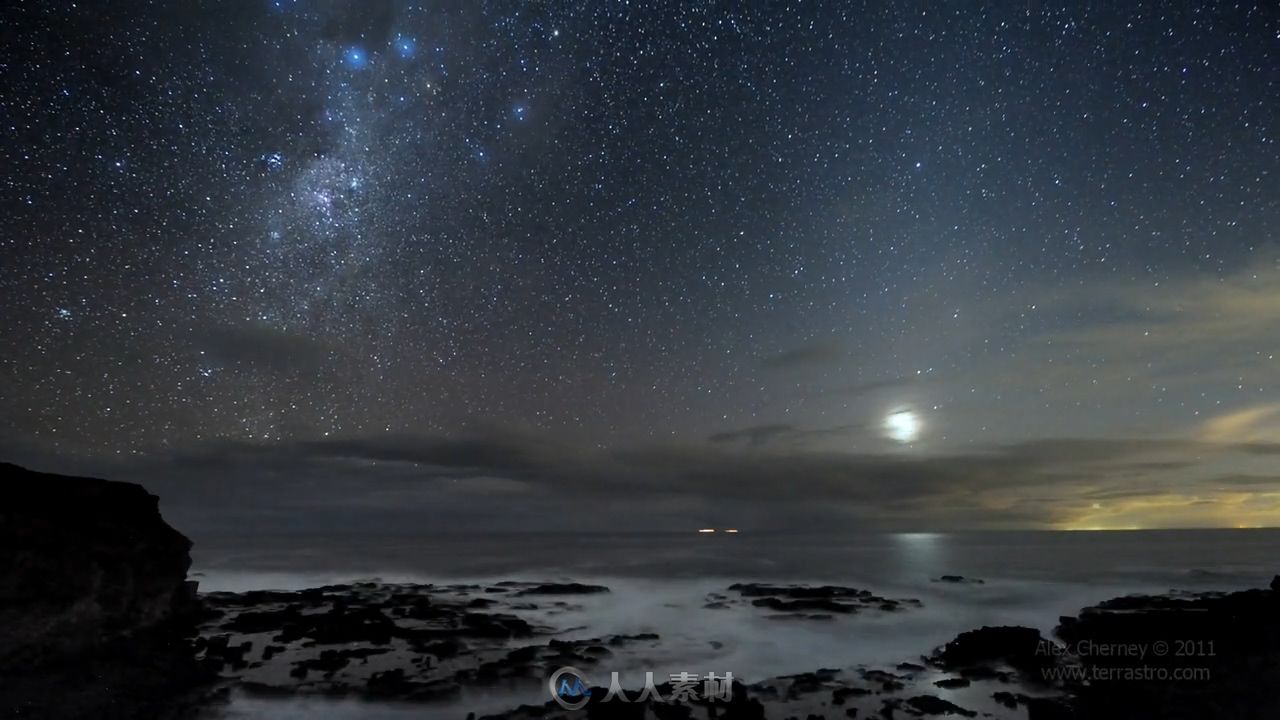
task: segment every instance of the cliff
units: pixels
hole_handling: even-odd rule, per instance
[[[0,670],[25,668],[163,623],[192,598],[185,581],[190,562],[191,542],[161,519],[157,499],[138,484],[38,473],[11,464],[0,465]]]

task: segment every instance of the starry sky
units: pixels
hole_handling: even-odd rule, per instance
[[[1280,11],[1268,2],[720,2],[319,0],[17,1],[1,12],[0,273],[0,451],[35,467],[143,481],[188,522],[531,527],[795,526],[1100,528],[1280,525],[1280,144]]]

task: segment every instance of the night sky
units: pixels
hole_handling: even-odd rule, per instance
[[[212,0],[16,3],[2,10],[0,245],[0,451],[31,466],[142,481],[188,522],[323,526],[690,528],[698,525],[1089,528],[1280,525],[1280,12],[1272,3],[974,2],[420,2],[413,0]]]

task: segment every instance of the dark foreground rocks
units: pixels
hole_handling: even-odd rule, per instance
[[[1198,720],[1228,718],[1264,720],[1280,717],[1280,575],[1265,589],[1193,595],[1135,596],[1114,599],[1084,610],[1077,618],[1063,617],[1056,633],[1079,664],[1084,681],[1069,680],[1080,718],[1165,718],[1173,720]]]
[[[1083,610],[1077,617],[1063,617],[1050,640],[1034,629],[1023,627],[986,627],[963,633],[932,654],[932,665],[958,674],[964,679],[995,679],[1009,686],[991,695],[1000,705],[1012,709],[1024,707],[1031,718],[1076,718],[1080,720],[1262,720],[1280,717],[1280,581],[1278,577],[1269,588],[1234,592],[1120,597]],[[1059,694],[1046,696],[1047,689]]]
[[[0,706],[5,717],[62,718],[163,717],[171,700],[185,694],[203,678],[188,645],[189,618],[194,610],[194,587],[186,582],[191,542],[161,519],[157,498],[136,484],[38,473],[7,464],[0,466],[0,658]]]

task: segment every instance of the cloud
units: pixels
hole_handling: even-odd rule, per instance
[[[713,434],[707,439],[713,443],[732,443],[743,440],[748,447],[761,447],[778,438],[795,434],[797,429],[793,426],[786,424],[772,424],[755,426]]]
[[[1275,492],[1280,493],[1280,476],[1274,475],[1231,475],[1215,479],[1217,483],[1224,486],[1235,486],[1256,487],[1268,489]]]
[[[1247,408],[1222,415],[1205,422],[1200,431],[1200,437],[1208,442],[1245,443],[1255,443],[1280,442],[1280,402]]]
[[[1265,465],[1248,467],[1260,447],[1275,452],[1279,446],[1233,445],[1192,440],[1040,440],[945,454],[841,453],[764,440],[803,431],[779,426],[726,433],[732,441],[621,447],[576,446],[536,434],[483,429],[459,436],[381,436],[267,444],[219,443],[150,458],[146,464],[114,467],[116,478],[143,480],[185,519],[210,527],[227,527],[229,515],[248,515],[256,526],[375,528],[673,530],[709,524],[781,529],[834,526],[886,530],[938,530],[972,528],[1046,528],[1280,525],[1280,496],[1266,478]]]
[[[832,393],[850,396],[859,396],[886,390],[896,390],[909,387],[913,387],[936,381],[936,378],[916,374],[882,379],[834,389]]]
[[[1053,330],[1028,338],[1023,349],[1036,353],[1022,360],[1042,370],[1089,370],[1090,377],[1121,381],[1135,376],[1149,383],[1204,386],[1211,383],[1262,384],[1280,369],[1275,357],[1280,345],[1280,251],[1259,252],[1257,261],[1225,278],[1215,274],[1182,276],[1141,284],[1130,281],[1097,282],[1043,293],[1038,312],[1055,316],[1060,322],[1049,323]],[[1027,376],[1045,384],[1053,379],[1040,372]],[[1051,365],[1041,353],[1048,353],[1060,361]],[[1075,362],[1061,362],[1061,358],[1076,358]]]
[[[766,358],[760,364],[767,370],[779,371],[796,368],[836,364],[847,356],[847,351],[839,344],[832,342],[819,342],[784,351]]]
[[[847,437],[856,432],[865,429],[865,425],[851,424],[825,428],[803,429],[787,424],[765,424],[716,433],[708,436],[708,441],[714,444],[730,445],[741,444],[750,449],[784,445],[794,447],[804,446],[821,439]]]

